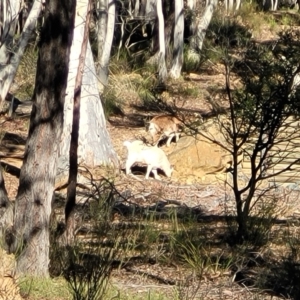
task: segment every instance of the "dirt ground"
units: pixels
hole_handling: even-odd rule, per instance
[[[173,297],[176,282],[190,282],[181,287],[179,292],[187,294],[196,293],[200,299],[281,299],[281,298],[264,294],[257,296],[257,291],[244,287],[233,281],[233,274],[206,274],[201,282],[188,270],[182,268],[175,261],[173,265],[163,267],[158,264],[139,262],[122,269],[113,270],[112,283],[124,292],[129,291],[138,295],[150,289],[161,292]],[[205,182],[195,182],[188,184],[185,179],[179,176],[169,179],[164,177],[162,181],[151,179],[147,181],[143,180],[145,169],[141,168],[135,168],[135,177],[125,175],[122,169],[115,182],[116,187],[122,195],[126,195],[128,201],[145,208],[154,205],[163,209],[171,206],[176,207],[184,213],[188,208],[198,212],[199,216],[213,217],[225,215],[225,187],[223,180],[217,180]],[[21,165],[28,127],[28,122],[29,111],[13,118],[1,117],[1,128],[5,133],[0,150],[0,157],[4,165],[4,174],[6,186],[10,199],[15,199],[17,193],[19,169]],[[123,146],[123,141],[144,137],[151,143],[150,135],[146,131],[144,123],[159,112],[137,109],[137,106],[125,105],[123,109],[124,116],[111,116],[107,125],[113,145],[123,166],[126,158],[126,150]],[[170,105],[179,107],[184,116],[188,117],[198,115],[209,116],[215,107],[213,103],[218,103],[220,107],[226,107],[226,104],[218,94],[209,94],[201,91],[200,96],[175,97],[165,92],[162,96]],[[224,85],[224,77],[219,67],[211,71],[212,75],[199,76],[195,74],[188,74],[182,82],[180,86],[196,88],[200,91],[206,90],[214,84],[214,89],[222,90]],[[279,207],[284,214],[281,219],[288,219],[300,215],[300,208],[298,202],[299,196],[297,190],[293,194],[283,195],[282,202]],[[226,210],[233,211],[235,205],[232,199],[226,199]],[[176,148],[176,144],[172,143],[171,147],[162,146],[168,155]],[[114,222],[118,221],[123,216],[116,214]],[[219,226],[216,221],[213,226]]]

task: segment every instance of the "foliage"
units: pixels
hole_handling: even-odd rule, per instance
[[[35,78],[36,74],[36,70],[38,54],[37,50],[32,46],[30,46],[25,52],[21,62],[20,63],[15,81],[18,85],[18,89],[16,94],[14,95],[18,97],[18,98],[22,100],[31,99],[32,95],[33,95]]]
[[[151,71],[146,67],[130,74],[130,76],[124,76],[124,80],[120,80],[120,77],[112,78],[113,82],[114,89],[118,90],[121,95],[127,95],[124,90],[132,94],[132,97],[137,97],[144,107],[151,106],[152,103],[156,101],[155,92],[156,80]],[[133,99],[127,99],[129,98],[121,100],[128,103],[129,102],[134,103]]]
[[[209,31],[206,37],[214,42],[214,46],[218,46],[224,53],[224,48],[228,48],[232,49],[245,47],[248,43],[251,37],[251,33],[250,33],[248,28],[243,25],[237,18],[229,19],[219,15],[216,15],[212,20],[209,27]]]
[[[299,250],[300,240],[299,234],[292,227],[288,226],[288,229],[282,231],[280,234],[283,238],[282,242],[287,246],[283,251],[280,259],[272,257],[269,258],[264,265],[264,267],[259,274],[255,283],[258,288],[263,289],[272,289],[276,293],[281,295],[289,299],[298,299],[300,295],[299,283],[300,277],[299,260],[300,254]]]
[[[110,72],[113,74],[128,73],[137,71],[141,69],[145,69],[145,67],[150,68],[153,70],[154,66],[149,64],[147,67],[147,59],[149,58],[149,54],[147,50],[147,49],[142,50],[137,54],[135,55],[129,52],[122,48],[122,49],[117,50],[119,51],[113,55],[110,60]]]
[[[96,196],[97,201],[91,201],[90,210],[86,210],[83,216],[84,222],[90,222],[91,224],[87,239],[83,240],[77,236],[74,245],[63,246],[59,244],[57,239],[54,238],[51,256],[52,259],[51,264],[52,272],[61,273],[68,283],[73,299],[98,299],[102,298],[106,291],[107,285],[115,258],[120,248],[119,237],[117,231],[110,231],[114,236],[109,247],[103,240],[103,235],[108,233],[110,227],[109,223],[111,216],[111,208],[112,194],[110,181],[104,180],[99,184],[94,183],[94,199]]]
[[[62,277],[52,278],[48,278],[26,277],[18,279],[20,290],[21,295],[26,298],[28,297],[33,300],[48,299],[70,299],[70,295],[71,296],[66,283]]]
[[[250,213],[257,203],[262,203],[266,197],[271,197],[277,184],[266,183],[272,178],[290,170],[300,162],[298,158],[292,156],[293,142],[299,135],[298,130],[294,129],[296,123],[299,119],[299,89],[295,82],[295,77],[300,68],[298,58],[300,53],[299,40],[296,32],[287,32],[282,34],[275,48],[258,46],[254,44],[247,47],[242,60],[233,61],[228,56],[225,60],[226,76],[226,88],[230,106],[228,114],[229,121],[219,119],[221,130],[229,145],[222,145],[232,156],[232,167],[231,172],[232,178],[228,183],[232,190],[236,203],[239,239],[249,239],[249,219]],[[250,163],[250,174],[243,183],[239,179],[242,175],[239,166],[241,153]],[[240,77],[241,83],[240,87],[232,90],[230,86],[230,67]],[[287,165],[278,170],[276,166],[288,158],[291,159]]]
[[[110,87],[105,87],[103,92],[101,96],[101,99],[104,112],[106,118],[108,118],[113,115],[123,115],[122,108],[122,106],[116,94],[115,90]]]
[[[63,275],[69,284],[73,298],[77,300],[82,299],[101,299],[106,291],[107,284],[111,270],[111,266],[113,259],[114,249],[95,249],[90,242],[90,245],[77,245],[66,249],[64,265],[64,271]]]

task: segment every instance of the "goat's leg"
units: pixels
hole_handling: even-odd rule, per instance
[[[153,146],[158,146],[158,145],[161,140],[163,136],[163,133],[161,136],[160,134],[156,140],[156,142],[154,142],[154,137],[153,140]]]
[[[148,179],[151,171],[152,170],[152,166],[150,165],[147,166],[147,170],[146,174],[145,179]]]
[[[171,133],[168,138],[167,143],[167,147],[169,147],[172,140],[174,136],[174,133]]]
[[[126,171],[126,175],[130,174],[131,172],[131,166],[132,166],[134,162],[131,161],[133,160],[127,159],[126,164],[126,168],[125,166]]]
[[[157,180],[161,180],[160,176],[158,174],[156,169],[152,169],[152,173],[154,174],[154,178]]]

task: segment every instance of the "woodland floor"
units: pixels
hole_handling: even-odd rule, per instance
[[[196,295],[195,299],[288,299],[287,296],[274,295],[269,291],[255,289],[234,278],[234,272],[224,273],[205,274],[200,282],[190,269],[183,267],[180,263],[175,261],[168,265],[163,265],[153,262],[147,262],[136,260],[129,264],[124,268],[114,270],[112,276],[112,283],[122,292],[140,295],[141,299],[151,299],[146,296],[148,290],[167,295],[171,300],[174,295],[175,289],[178,282],[182,283],[181,287],[176,290],[183,294],[185,299],[192,299],[192,295]],[[218,229],[222,232],[224,225],[225,206],[228,211],[234,210],[234,202],[227,199],[225,204],[225,187],[222,183],[206,184],[189,184],[182,182],[180,178],[158,181],[151,179],[146,182],[143,178],[145,169],[136,168],[136,177],[125,176],[123,169],[116,178],[115,187],[126,200],[126,204],[129,209],[133,205],[145,210],[152,207],[162,213],[167,212],[169,207],[176,207],[180,216],[192,211],[198,218],[200,223],[206,223],[209,228]],[[213,115],[216,110],[226,108],[226,103],[221,97],[224,86],[224,76],[222,66],[217,65],[210,68],[209,72],[201,75],[191,74],[185,76],[181,82],[171,87],[172,93],[166,91],[161,95],[163,100],[171,107],[176,107],[179,112],[187,116],[194,116],[198,113],[205,118]],[[0,121],[3,137],[0,149],[0,158],[5,171],[4,175],[6,186],[10,199],[15,199],[18,185],[18,178],[28,129],[30,109],[26,106],[24,110],[18,108],[15,117],[11,118],[1,116]],[[146,136],[147,141],[152,141],[145,128],[145,122],[155,115],[170,112],[164,107],[147,107],[128,91],[124,90],[122,97],[129,100],[122,105],[123,116],[110,116],[107,126],[113,145],[123,164],[125,160],[126,152],[123,146],[123,141]],[[273,235],[283,230],[287,225],[287,220],[293,220],[295,232],[299,230],[298,223],[300,212],[299,192],[295,191],[287,195],[283,193],[278,208],[283,212],[279,217],[280,222],[274,227]],[[191,88],[199,91],[197,96],[181,95],[179,90],[176,91],[176,85],[183,89]],[[126,213],[121,212],[115,214],[114,223],[126,221]],[[282,257],[281,248],[273,245],[272,251]],[[174,144],[169,148],[162,148],[168,153],[173,150]],[[261,251],[270,251],[270,249],[265,249]],[[218,247],[226,247],[225,244]]]
[[[175,289],[187,299],[192,299],[192,295],[196,295],[195,299],[285,299],[250,287],[234,280],[234,274],[230,272],[224,273],[205,274],[200,282],[190,269],[183,267],[178,261],[168,265],[144,261],[138,259],[122,268],[113,270],[112,283],[123,293],[140,295],[142,300],[149,290],[166,295],[170,299],[174,298]],[[207,184],[189,184],[181,182],[180,178],[158,181],[151,179],[147,181],[143,180],[145,169],[137,167],[135,177],[125,176],[124,170],[116,177],[115,186],[126,200],[122,208],[129,208],[133,205],[145,211],[152,208],[161,213],[167,213],[169,208],[176,207],[179,216],[191,212],[196,215],[200,223],[204,223],[220,233],[224,230],[224,224],[225,206],[227,211],[234,211],[234,202],[229,199],[225,200],[225,187],[221,183]],[[13,118],[1,117],[1,129],[4,134],[0,151],[1,157],[5,171],[5,181],[10,199],[14,199],[17,191],[19,168],[21,164],[23,151],[29,122],[29,111],[18,113]],[[124,115],[110,117],[107,127],[114,147],[119,156],[120,160],[123,164],[127,155],[123,145],[124,140],[143,137],[150,141],[150,137],[147,133],[144,124],[151,116],[166,112],[145,109],[137,104],[122,106]],[[190,114],[199,113],[205,117],[213,114],[214,108],[212,103],[218,103],[220,107],[227,107],[220,97],[216,95],[214,101],[209,100],[212,96],[208,93],[201,96],[170,97],[167,102],[174,107],[174,102],[179,111]],[[200,90],[208,90],[213,85],[215,90],[223,90],[224,75],[214,70],[211,75],[189,75],[182,81],[181,86],[196,88]],[[284,221],[293,219],[300,215],[299,193],[295,191],[293,195],[283,195],[280,208],[284,213],[280,219]],[[126,211],[120,211],[114,215],[114,223],[126,221]],[[173,143],[170,148],[162,147],[167,153],[172,151]],[[181,282],[180,289],[177,282]],[[280,253],[280,249],[274,250]]]

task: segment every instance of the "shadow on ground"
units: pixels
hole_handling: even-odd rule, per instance
[[[300,265],[298,261],[297,249],[284,257],[268,254],[264,250],[272,243],[276,242],[278,238],[276,234],[270,235],[270,231],[265,231],[268,236],[265,244],[256,244],[250,243],[239,244],[232,242],[232,232],[235,228],[235,217],[231,215],[219,215],[209,212],[201,206],[189,207],[184,200],[166,200],[161,198],[159,193],[135,194],[129,189],[121,192],[111,184],[107,182],[109,184],[98,187],[96,192],[79,191],[78,195],[81,195],[83,200],[77,204],[76,209],[77,218],[81,220],[77,225],[77,235],[84,241],[93,240],[93,246],[102,247],[114,247],[116,237],[124,239],[124,243],[134,244],[133,249],[126,253],[126,258],[114,259],[113,267],[137,275],[154,280],[159,284],[178,285],[177,281],[171,277],[160,276],[144,269],[139,270],[138,266],[143,265],[156,266],[161,269],[169,268],[172,261],[176,263],[177,273],[184,265],[182,259],[187,254],[192,261],[196,258],[187,250],[190,245],[201,262],[209,261],[213,264],[217,263],[216,268],[222,268],[221,264],[227,264],[230,272],[228,280],[237,283],[243,288],[259,291],[269,295],[291,299],[299,299]],[[53,204],[57,219],[62,220],[65,202],[64,198],[57,196]],[[107,232],[102,232],[98,239],[91,238],[98,235],[99,226],[93,227],[92,224],[96,218],[99,222],[101,228],[106,228]],[[279,226],[290,226],[288,221],[273,219],[271,224]],[[256,218],[252,220],[261,224],[271,221]],[[153,253],[152,249],[160,248],[158,252]]]

